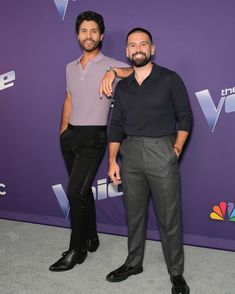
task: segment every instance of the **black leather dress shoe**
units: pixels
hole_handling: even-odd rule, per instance
[[[86,241],[87,249],[89,252],[95,252],[99,246],[99,238],[97,237],[98,238],[89,239]]]
[[[190,290],[185,280],[182,275],[177,275],[179,276],[171,276],[171,281],[173,286],[172,289],[172,294],[189,294],[190,292]]]
[[[77,264],[82,264],[85,260],[87,256],[87,250],[84,250],[79,252],[75,251],[77,250],[71,249],[65,253],[58,261],[49,267],[49,270],[58,272],[61,271],[66,271],[71,269]]]
[[[138,267],[130,267],[124,264],[125,265],[123,265],[117,269],[113,271],[106,276],[106,280],[110,282],[118,282],[122,281],[126,279],[130,276],[132,275],[136,275],[144,271],[142,266]]]

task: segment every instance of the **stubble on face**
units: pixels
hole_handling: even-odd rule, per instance
[[[153,52],[152,42],[149,37],[146,33],[140,31],[136,31],[129,35],[127,42],[126,53],[129,60],[133,66],[138,67],[142,67],[146,65],[151,61],[151,57]]]
[[[151,56],[147,56],[146,53],[140,51],[138,52],[137,52],[133,54],[132,55],[132,56],[128,58],[132,65],[136,67],[140,67],[144,66],[149,63],[150,59],[151,61]]]
[[[78,37],[79,43],[82,49],[86,52],[92,52],[98,49],[101,41],[102,40],[102,36],[100,33],[100,31],[97,23],[91,20],[92,21],[86,21],[86,20],[82,22],[79,29]]]
[[[96,50],[98,47],[99,49],[99,45],[100,41],[96,41],[91,38],[87,38],[87,39],[81,41],[80,39],[79,41],[80,45],[83,50],[87,52],[92,52]]]

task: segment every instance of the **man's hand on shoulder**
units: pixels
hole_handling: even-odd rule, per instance
[[[110,66],[112,67],[107,68],[106,74],[104,76],[101,83],[99,91],[99,96],[101,99],[103,94],[105,94],[109,99],[112,95],[112,86],[114,81],[117,77],[121,79],[128,77],[129,75],[133,73],[133,68],[131,67],[124,67],[122,68],[114,67]]]
[[[105,94],[108,98],[112,96],[112,85],[116,77],[116,75],[114,70],[107,70],[102,80],[99,91],[99,97],[102,98],[102,95]]]

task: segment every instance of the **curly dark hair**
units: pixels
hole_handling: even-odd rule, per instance
[[[76,33],[78,34],[80,27],[81,23],[86,20],[87,21],[93,21],[97,23],[101,34],[103,34],[105,30],[105,27],[103,17],[99,14],[95,12],[91,11],[84,11],[77,16],[75,30],[76,28]]]

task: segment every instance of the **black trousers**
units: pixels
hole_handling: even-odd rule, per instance
[[[67,192],[67,196],[69,201],[70,207],[71,235],[69,247],[80,251],[86,248],[86,240],[97,237],[95,204],[91,186],[94,177],[105,152],[107,141],[107,137],[106,126],[75,126],[69,125],[67,129],[62,133],[60,138],[62,151],[69,175],[69,180]]]
[[[124,141],[121,147],[122,159],[122,164],[121,169],[123,189],[128,222],[128,256],[125,263],[129,266],[141,266],[143,262],[145,241],[146,225],[149,192],[151,191],[154,206],[159,225],[162,247],[168,271],[170,275],[174,276],[183,274],[184,260],[183,247],[181,231],[181,216],[179,186],[179,177],[178,160],[172,146],[175,140],[174,136],[167,136],[159,138],[139,137],[127,137]]]

